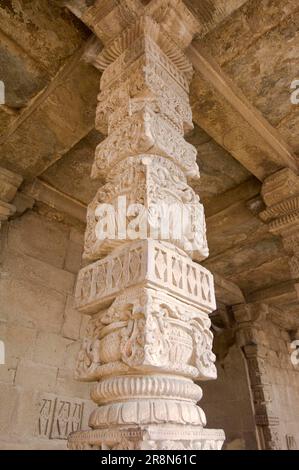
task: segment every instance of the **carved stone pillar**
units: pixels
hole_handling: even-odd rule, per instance
[[[95,382],[90,395],[97,405],[89,420],[90,430],[69,435],[70,449],[221,449],[224,439],[223,430],[207,430],[205,413],[196,403],[202,398],[201,388],[193,381],[216,379],[209,314],[215,309],[213,277],[210,272],[191,259],[199,261],[208,256],[203,208],[189,183],[199,177],[195,148],[184,140],[184,132],[193,127],[188,95],[193,68],[183,53],[198,29],[198,23],[181,1],[151,1],[145,8],[136,0],[117,1],[109,0],[95,3],[89,10],[96,34],[105,45],[93,62],[103,71],[96,118],[96,128],[109,135],[97,148],[91,177],[105,180],[88,209],[84,257],[90,263],[79,272],[75,296],[78,310],[91,316],[78,359],[77,376],[80,380]]]
[[[0,229],[1,227],[1,223],[5,221],[14,214],[16,210],[15,206],[10,203],[14,198],[19,187],[22,181],[22,177],[12,172],[0,167]]]
[[[267,328],[266,320],[268,312],[267,306],[255,304],[242,304],[233,307],[234,316],[237,323],[237,343],[243,350],[247,364],[248,374],[252,393],[252,397],[255,413],[255,420],[259,435],[260,446],[264,450],[279,450],[281,447],[278,429],[279,419],[273,406],[273,394],[271,382],[267,370],[267,347],[264,339]]]

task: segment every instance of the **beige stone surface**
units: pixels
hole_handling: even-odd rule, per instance
[[[31,257],[43,260],[49,264],[59,268],[63,267],[67,247],[68,233],[65,228],[57,225],[55,226],[46,220],[41,220],[35,213],[27,213],[22,219],[13,221],[9,227],[8,242],[8,247],[25,254],[30,254]]]
[[[5,104],[0,106],[0,340],[5,342],[6,363],[0,367],[0,449],[65,449],[67,433],[88,427],[88,419],[95,406],[89,398],[89,385],[73,379],[76,359],[81,339],[86,350],[93,360],[86,331],[93,323],[92,318],[75,311],[74,296],[75,277],[86,261],[81,262],[87,205],[104,194],[107,201],[128,179],[132,202],[145,195],[141,183],[130,187],[132,171],[125,160],[128,147],[125,121],[134,134],[134,145],[129,148],[130,154],[152,152],[169,161],[163,168],[172,174],[175,165],[180,166],[179,183],[157,177],[154,192],[174,190],[181,199],[180,183],[184,181],[184,191],[200,197],[205,209],[210,257],[202,263],[215,275],[216,310],[211,316],[218,380],[203,384],[204,393],[200,406],[205,410],[209,427],[224,428],[226,435],[225,449],[283,448],[294,449],[299,447],[298,424],[299,420],[298,367],[291,364],[291,341],[298,338],[298,148],[298,107],[290,102],[290,86],[298,70],[298,0],[183,0],[197,20],[188,19],[190,29],[180,28],[186,11],[179,1],[169,2],[178,9],[166,11],[163,28],[169,33],[170,43],[147,27],[147,34],[172,58],[161,67],[159,52],[148,65],[149,72],[142,77],[130,53],[124,56],[125,71],[118,83],[114,80],[123,69],[118,58],[131,43],[117,39],[127,26],[126,20],[119,22],[119,8],[114,12],[107,23],[103,16],[102,1],[68,0],[67,5],[60,1],[36,0],[29,2],[2,2],[0,9],[0,79],[5,81]],[[155,290],[168,289],[167,304],[172,310],[183,306],[172,299],[179,293],[180,302],[194,303],[194,296],[182,296],[178,266],[169,266],[162,288],[163,268]],[[100,373],[109,354],[130,360],[129,353],[118,349],[116,336],[123,330],[128,335],[130,326],[115,329],[112,322],[101,341]],[[98,163],[105,163],[107,147],[113,161],[118,161],[119,178],[109,176],[110,187],[105,184],[105,174],[98,181],[89,179],[96,151]],[[269,310],[264,320],[249,319],[247,304],[263,303]],[[149,1],[125,0],[131,9],[129,14],[131,27]],[[219,448],[219,438],[217,434],[199,435],[198,448]],[[180,323],[177,330],[182,336],[186,355],[195,336]],[[128,287],[126,282],[135,278],[118,279],[117,274],[126,270],[124,266],[119,271],[115,268],[113,294]],[[196,161],[202,177],[198,180],[190,179],[194,162],[185,155],[196,153]],[[152,396],[151,405],[165,415],[168,404],[160,397],[159,407]],[[189,94],[186,86],[191,77],[191,67],[182,51],[188,46],[186,51],[195,69]],[[155,183],[155,172],[140,171],[141,181],[146,173],[147,185]],[[107,406],[117,408],[109,399],[102,411],[93,415],[100,424]],[[135,133],[135,123],[147,124],[145,142],[141,138],[142,130]],[[180,420],[187,409],[182,407],[168,413]],[[159,22],[159,13],[153,0],[148,12]],[[145,402],[132,412],[137,422],[145,409]],[[98,449],[102,429],[89,437]],[[166,129],[169,139],[167,146],[156,129]],[[174,337],[162,331],[177,355]],[[94,273],[91,288],[100,288],[100,278]],[[232,313],[238,304],[243,305],[237,322]],[[163,317],[162,328],[174,327],[174,322]],[[132,320],[138,333],[143,313]],[[143,104],[149,90],[152,95],[145,114]],[[100,294],[89,298],[96,303],[109,298]],[[166,442],[159,436],[162,447],[175,445],[171,438]],[[96,107],[101,75],[103,92]],[[123,262],[121,250],[115,258],[115,265]],[[156,437],[151,427],[140,431]],[[105,249],[111,267],[111,246]],[[173,38],[181,50],[169,47]],[[256,376],[261,380],[257,388],[251,379]],[[200,417],[199,407],[193,408],[195,418]],[[198,26],[197,39],[188,45]],[[167,87],[159,88],[169,73]],[[170,365],[158,363],[154,371]],[[184,315],[192,311],[194,306],[183,309]],[[128,445],[128,433],[120,446]],[[94,174],[103,174],[103,168],[97,168]],[[197,283],[192,283],[191,290],[194,295]],[[108,336],[109,351],[103,347]],[[196,376],[195,367],[186,372]],[[94,16],[100,3],[101,15]],[[192,105],[193,119],[189,107],[189,95]],[[181,252],[174,258],[181,263]],[[99,389],[92,396],[99,400]]]
[[[51,221],[37,212],[30,212],[17,224],[12,220],[1,233],[3,249],[0,268],[1,272],[0,286],[1,296],[1,306],[0,339],[5,343],[5,365],[0,365],[0,393],[2,405],[0,415],[0,449],[45,449],[66,448],[66,434],[58,439],[54,436],[42,436],[37,429],[41,415],[45,419],[47,407],[42,412],[40,407],[45,397],[50,394],[54,409],[60,410],[60,403],[66,403],[64,413],[68,413],[69,432],[74,429],[71,418],[73,412],[67,400],[80,406],[84,404],[79,424],[86,423],[90,412],[88,396],[88,387],[75,381],[73,377],[74,360],[80,344],[76,341],[79,337],[82,318],[72,307],[73,301],[74,275],[64,265],[67,256],[69,239],[80,251],[80,243],[82,236],[76,228]],[[35,240],[33,240],[30,227],[34,228]]]
[[[66,304],[64,314],[64,319],[62,327],[62,333],[63,337],[75,340],[79,339],[80,335],[80,329],[83,318],[75,308],[75,300],[73,296],[67,296]]]

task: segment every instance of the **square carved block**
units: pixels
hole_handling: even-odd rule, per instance
[[[157,288],[172,296],[198,308],[203,312],[210,313],[216,309],[213,275],[206,269],[197,263],[192,261],[186,254],[167,243],[151,240],[141,240],[117,249],[110,255],[80,270],[78,277],[75,294],[76,308],[83,313],[89,314],[96,313],[108,306],[123,290],[136,286]]]
[[[108,309],[92,316],[87,327],[81,350],[78,357],[77,368],[77,379],[88,381],[99,380],[107,376],[133,373],[155,372],[179,375],[196,379],[207,380],[216,378],[216,369],[214,363],[216,358],[212,351],[213,336],[210,330],[211,322],[207,313],[191,305],[176,299],[164,291],[146,287],[134,287],[127,290],[119,295]]]
[[[127,244],[137,239],[141,240],[148,238],[170,242],[187,253],[197,261],[201,261],[208,256],[204,210],[198,196],[188,183],[183,173],[172,161],[160,156],[147,154],[127,158],[118,164],[117,169],[109,178],[109,182],[100,188],[92,202],[88,205],[87,218],[87,224],[83,258],[90,261],[103,257],[119,246]]]

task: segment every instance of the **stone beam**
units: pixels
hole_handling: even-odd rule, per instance
[[[0,137],[0,165],[21,175],[26,179],[32,179],[41,174],[50,166],[94,128],[94,115],[97,92],[96,88],[99,78],[99,73],[91,66],[81,60],[89,44],[88,40],[87,43],[76,51],[66,62],[46,88],[27,106]]]
[[[234,305],[245,302],[245,299],[242,291],[236,284],[231,282],[227,280],[221,276],[215,273],[213,273],[215,285],[216,302],[228,306]]]
[[[80,202],[75,199],[56,189],[50,185],[36,178],[32,183],[27,184],[23,189],[22,193],[39,202],[41,202],[47,205],[51,208],[58,211],[66,214],[73,218],[85,223],[86,219],[86,206]]]
[[[254,303],[255,302],[263,302],[270,303],[276,305],[286,305],[295,301],[298,300],[298,296],[296,288],[298,289],[298,283],[292,280],[290,280],[273,285],[268,288],[255,291],[251,293],[246,296],[248,302]]]
[[[93,2],[84,18],[105,46],[95,57],[94,65],[102,71],[96,116],[96,128],[108,137],[97,146],[91,174],[92,178],[106,181],[88,206],[84,253],[87,265],[79,271],[75,297],[78,310],[91,316],[77,363],[77,378],[83,381],[95,382],[91,397],[97,405],[89,420],[90,430],[70,434],[68,446],[72,449],[151,449],[164,450],[221,449],[224,438],[223,430],[207,430],[205,414],[197,404],[203,394],[194,381],[216,379],[215,356],[212,352],[212,339],[210,313],[216,309],[213,276],[199,263],[208,256],[204,209],[190,184],[199,178],[195,148],[184,139],[185,133],[192,128],[192,116],[189,101],[189,84],[193,73],[191,65],[184,52],[199,29],[198,22],[181,0],[153,0],[144,7],[138,0],[102,0]]]
[[[194,41],[186,52],[195,69],[195,75],[192,86],[193,98],[192,106],[194,121],[208,133],[217,143],[223,147],[246,168],[261,181],[275,172],[286,167],[298,172],[298,161],[287,144],[279,134],[263,117],[258,110],[254,108],[232,81],[222,70],[216,62],[203,48],[198,41]]]
[[[261,185],[259,181],[254,178],[251,178],[246,181],[235,187],[224,192],[219,195],[214,196],[208,199],[205,204],[205,208],[206,218],[208,219],[226,210],[235,205],[239,205],[240,203],[249,201],[260,194],[261,189]]]
[[[299,311],[295,312],[286,312],[284,308],[279,308],[271,306],[270,305],[269,312],[269,317],[273,323],[280,327],[283,330],[285,330],[289,332],[296,332],[299,328]]]

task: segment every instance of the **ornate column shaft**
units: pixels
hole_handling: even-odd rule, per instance
[[[88,209],[84,257],[90,263],[79,272],[76,291],[77,309],[91,316],[78,360],[77,377],[82,380],[96,382],[90,395],[97,405],[89,420],[90,430],[69,435],[69,447],[73,449],[221,449],[224,438],[223,430],[205,430],[206,416],[197,403],[202,397],[202,390],[193,380],[216,379],[209,314],[215,309],[213,277],[210,272],[191,259],[199,261],[208,256],[203,208],[189,183],[199,177],[195,148],[184,140],[184,132],[192,127],[192,117],[188,94],[193,68],[183,53],[200,26],[181,1],[152,0],[145,8],[136,0],[117,1],[107,0],[95,3],[88,13],[93,16],[94,30],[105,46],[95,59],[94,64],[103,71],[95,127],[109,136],[97,147],[92,173],[93,178],[104,178],[106,182],[100,189]]]

